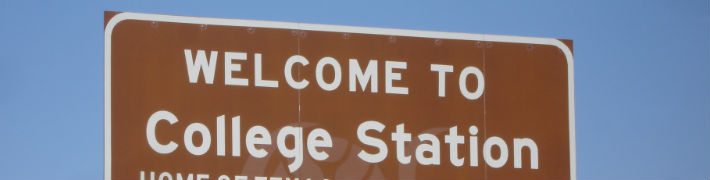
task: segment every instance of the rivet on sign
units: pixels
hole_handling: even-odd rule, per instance
[[[390,43],[395,43],[396,41],[396,37],[394,36],[390,36],[388,39]]]
[[[305,38],[307,34],[305,31],[301,31],[300,30],[299,35],[301,38]]]
[[[477,42],[476,43],[476,47],[479,48],[483,47],[483,43],[479,41]]]
[[[531,44],[527,44],[526,48],[528,51],[532,51],[533,49],[533,45]]]
[[[434,42],[435,45],[437,46],[441,46],[443,42],[442,41],[441,39],[436,39]]]
[[[291,30],[291,34],[294,36],[298,36],[299,31],[297,30]]]
[[[486,45],[487,48],[491,48],[492,47],[492,43],[491,42],[487,42]]]
[[[207,28],[207,26],[205,24],[201,24],[200,27],[201,31],[205,31]]]
[[[158,23],[156,21],[152,21],[151,23],[151,27],[156,28],[158,27]]]
[[[350,34],[348,33],[343,33],[343,39],[349,39],[350,38]]]
[[[254,28],[250,27],[248,28],[247,29],[247,33],[250,34],[254,34],[255,30]]]

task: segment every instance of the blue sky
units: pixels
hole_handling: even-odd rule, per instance
[[[0,179],[102,179],[103,168],[103,11],[107,10],[212,17],[264,20],[473,33],[562,38],[574,40],[576,83],[577,139],[578,179],[708,179],[710,175],[710,3],[706,0],[667,1],[658,0],[618,1],[517,1],[511,0],[489,1],[288,1],[195,1],[139,0],[117,1],[21,1],[3,0],[0,4]]]

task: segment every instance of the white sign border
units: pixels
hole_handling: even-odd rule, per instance
[[[567,61],[568,79],[569,128],[570,162],[570,176],[572,180],[576,180],[576,149],[574,85],[574,64],[573,55],[569,47],[558,39],[494,35],[425,31],[382,28],[359,27],[349,26],[296,23],[232,19],[216,18],[193,17],[125,12],[121,12],[113,16],[106,25],[104,31],[104,126],[104,180],[111,180],[111,68],[111,38],[114,29],[119,22],[126,20],[138,20],[193,24],[269,28],[335,32],[354,33],[381,35],[404,36],[428,38],[449,39],[481,41],[551,45],[560,49],[565,55]]]

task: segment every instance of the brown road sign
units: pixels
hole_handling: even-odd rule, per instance
[[[554,39],[309,24],[129,13],[105,12],[105,179],[271,179],[392,179],[460,180],[477,179],[575,179],[574,94],[571,41]]]

